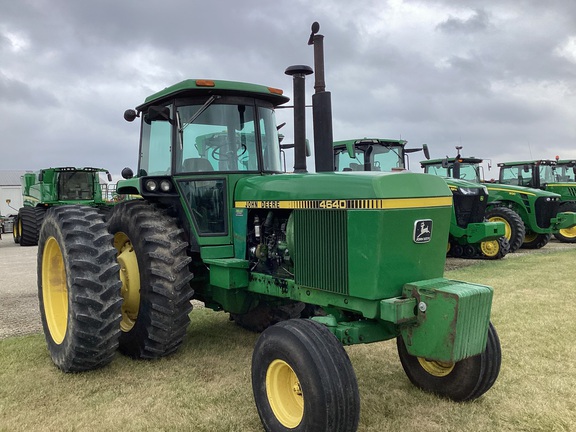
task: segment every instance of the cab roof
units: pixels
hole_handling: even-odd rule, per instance
[[[460,163],[482,163],[484,159],[476,158],[472,156],[472,157],[449,158],[435,159],[425,160],[420,162],[422,166],[429,165],[433,165],[442,164],[443,161],[448,161],[449,164],[453,164],[457,159]]]
[[[225,95],[246,96],[263,99],[270,102],[275,106],[283,104],[291,100],[286,96],[284,96],[282,90],[275,88],[255,84],[240,82],[219,80],[199,79],[188,79],[168,87],[147,97],[144,103],[135,108],[139,111],[155,103],[160,103],[174,97],[204,95],[208,96],[214,94]]]
[[[518,161],[508,162],[498,163],[497,165],[498,167],[507,166],[516,166],[531,165],[535,164],[540,165],[556,165],[556,161],[552,160],[533,160],[529,161]]]

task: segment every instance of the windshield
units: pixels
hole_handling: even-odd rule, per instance
[[[425,172],[431,174],[438,176],[445,177],[449,177],[448,172],[448,168],[443,167],[439,164],[435,165],[425,165]]]
[[[187,105],[177,106],[174,117],[172,105],[165,106],[170,110],[170,121],[160,118],[150,121],[146,114],[143,119],[139,175],[169,175],[170,173],[243,172],[249,171],[282,172],[279,143],[273,108],[271,104],[264,103],[260,105],[253,98],[223,98],[204,100]],[[174,131],[176,138],[173,146]]]
[[[540,183],[543,184],[557,182],[558,180],[556,176],[556,171],[555,167],[548,165],[540,165],[539,168],[539,173]]]
[[[473,182],[481,182],[480,169],[479,164],[461,163],[460,166],[460,179],[464,179]]]
[[[506,167],[501,167],[500,174],[500,183],[505,184],[530,187],[532,186],[532,173],[531,169],[525,170],[523,164],[518,166]]]
[[[253,103],[227,104],[213,103],[198,115],[199,110],[203,109],[203,104],[186,105],[177,107],[178,130],[175,173],[223,171],[235,172],[242,171],[258,171],[260,157],[262,161],[263,171],[281,172],[280,151],[273,110],[269,107],[255,107]]]
[[[575,182],[575,175],[574,168],[573,166],[565,165],[558,165],[555,170],[557,177],[557,181],[562,182]]]
[[[403,151],[402,146],[365,145],[359,145],[354,147],[354,158],[351,159],[346,148],[336,150],[335,161],[337,171],[378,171],[389,172],[398,169],[404,169],[404,163],[401,156]]]

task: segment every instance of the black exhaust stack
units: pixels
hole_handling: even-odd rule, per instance
[[[323,35],[317,34],[320,27],[318,22],[313,22],[311,29],[312,32],[309,39],[308,44],[314,46],[315,89],[315,93],[312,97],[314,139],[314,150],[315,156],[316,172],[334,172],[333,147],[332,109],[331,108],[331,96],[330,92],[325,91],[324,62]]]
[[[294,173],[303,173],[307,172],[306,159],[306,129],[305,98],[305,79],[306,75],[312,74],[313,70],[309,66],[303,65],[295,65],[287,68],[284,73],[293,77],[294,119]]]

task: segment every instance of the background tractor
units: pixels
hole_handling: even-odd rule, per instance
[[[503,184],[510,184],[530,187],[540,189],[559,194],[560,196],[560,204],[559,211],[566,212],[576,213],[576,185],[575,181],[576,165],[576,161],[572,160],[565,160],[561,161],[559,160],[539,160],[499,163],[498,166],[500,170],[498,183]],[[559,241],[567,243],[576,243],[576,226],[561,229],[553,234]]]
[[[576,225],[576,215],[571,213],[559,213],[560,196],[554,193],[526,187],[496,183],[484,182],[481,173],[481,164],[484,160],[473,157],[463,157],[458,153],[457,157],[421,161],[424,172],[440,176],[446,176],[470,181],[482,184],[487,188],[489,195],[486,216],[490,221],[500,221],[506,223],[506,234],[510,247],[510,252],[514,252],[520,247],[537,249],[545,246],[553,234]],[[458,151],[462,148],[457,146]]]
[[[499,373],[501,357],[500,342],[490,319],[493,288],[443,278],[452,196],[444,180],[420,173],[333,173],[330,96],[321,85],[323,68],[317,65],[313,109],[317,173],[307,173],[305,159],[305,76],[312,72],[310,67],[298,65],[286,69],[294,84],[295,173],[283,174],[274,109],[290,100],[278,89],[240,82],[189,79],[161,90],[124,115],[127,120],[141,119],[140,157],[136,176],[127,168],[117,192],[142,196],[115,206],[107,222],[96,209],[84,206],[62,206],[49,211],[42,226],[38,251],[40,311],[51,359],[62,371],[85,371],[108,364],[117,349],[134,358],[158,358],[176,351],[185,337],[193,299],[202,301],[207,307],[231,313],[238,324],[257,321],[261,330],[252,358],[252,386],[258,413],[266,430],[352,431],[357,429],[360,406],[356,376],[344,346],[396,339],[399,357],[409,379],[419,388],[459,401],[476,399],[492,387]],[[323,311],[310,319],[298,318],[307,303]],[[315,22],[311,38],[317,59],[322,40]]]
[[[13,235],[14,241],[22,246],[34,246],[38,244],[38,236],[46,211],[50,208],[55,206],[76,204],[96,207],[104,210],[109,209],[112,204],[106,201],[103,197],[99,174],[105,173],[109,181],[113,181],[110,174],[106,169],[96,168],[59,167],[43,169],[34,173],[27,173],[22,176],[23,207],[19,209],[13,225]]]
[[[445,180],[453,194],[453,207],[451,215],[450,234],[448,240],[448,253],[454,257],[497,259],[502,258],[509,252],[509,244],[505,235],[505,224],[501,222],[489,222],[485,221],[486,206],[488,201],[488,193],[485,186],[463,180],[444,177]],[[334,164],[336,171],[366,171],[387,172],[402,171],[408,168],[409,161],[408,154],[423,150],[427,159],[429,158],[428,147],[424,144],[422,148],[406,148],[407,141],[401,140],[379,139],[365,139],[359,139],[334,142]]]

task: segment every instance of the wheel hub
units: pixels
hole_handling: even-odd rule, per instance
[[[442,362],[438,361],[430,360],[420,357],[418,357],[418,361],[424,370],[431,375],[438,377],[444,377],[450,374],[454,368],[455,363],[449,362]]]
[[[564,237],[572,239],[576,237],[576,226],[568,228],[559,230],[559,234],[563,236]]]
[[[493,240],[491,241],[481,242],[480,248],[482,252],[485,256],[492,257],[496,256],[498,253],[500,248],[497,240]]]
[[[140,276],[136,253],[127,235],[123,233],[116,233],[114,239],[114,245],[118,252],[117,260],[120,266],[120,279],[122,283],[121,293],[123,300],[121,311],[122,315],[122,320],[120,326],[122,331],[127,332],[133,328],[138,316],[140,301]]]
[[[266,390],[269,403],[272,410],[278,421],[285,427],[289,429],[297,427],[302,422],[304,411],[304,397],[298,377],[288,363],[282,360],[277,359],[272,362],[267,369],[266,378]]]
[[[65,266],[61,250],[57,241],[54,237],[50,237],[45,244],[42,259],[42,291],[44,310],[50,335],[56,344],[61,344],[66,334],[68,318],[68,295]]]

